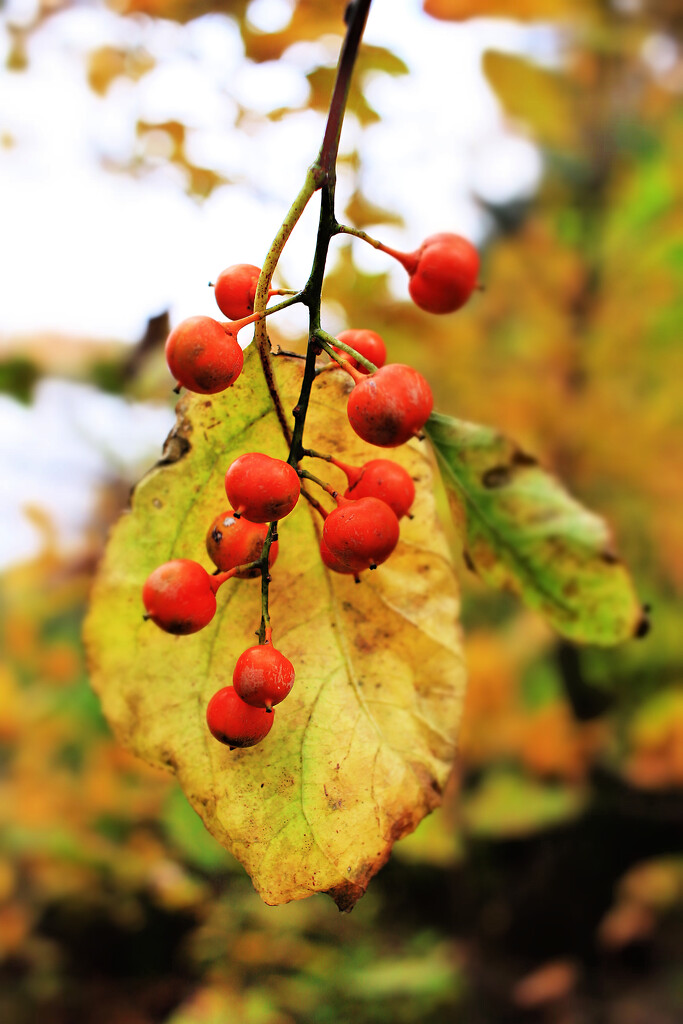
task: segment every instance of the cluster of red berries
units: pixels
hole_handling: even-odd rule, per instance
[[[235,458],[225,474],[225,490],[230,507],[215,517],[207,532],[206,549],[216,568],[213,575],[193,559],[174,559],[153,570],[142,588],[146,616],[167,632],[181,636],[202,630],[216,615],[216,592],[229,578],[246,579],[267,576],[278,555],[277,523],[292,512],[301,494],[301,476],[316,482],[337,502],[331,513],[314,504],[324,517],[320,547],[322,562],[332,571],[354,577],[385,562],[399,542],[399,519],[408,513],[416,494],[412,478],[403,467],[390,459],[372,459],[359,467],[348,465],[331,456],[304,449],[294,454],[296,465],[254,451]],[[394,448],[418,435],[432,412],[433,399],[428,382],[413,368],[404,364],[387,364],[385,342],[375,331],[354,328],[338,335],[335,346],[317,338],[334,361],[355,381],[347,402],[348,423],[365,442],[384,448]],[[223,270],[214,285],[217,304],[230,321],[225,324],[204,315],[188,318],[171,331],[166,344],[167,363],[178,385],[200,394],[213,394],[229,388],[241,374],[244,356],[236,337],[240,329],[267,314],[253,312],[260,271],[258,267],[242,264]],[[207,724],[214,737],[231,748],[251,746],[263,739],[273,726],[273,710],[291,691],[295,674],[292,664],[273,644],[270,624],[263,620],[260,643],[242,652],[234,668],[233,685],[220,689],[207,704]],[[429,237],[415,253],[405,254],[381,247],[404,264],[410,276],[409,292],[419,307],[440,314],[462,306],[476,285],[479,258],[470,243],[456,235],[441,234]],[[326,459],[346,474],[348,486],[343,495],[297,466],[302,455]]]

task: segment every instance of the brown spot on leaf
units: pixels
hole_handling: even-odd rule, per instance
[[[650,633],[652,626],[648,612],[649,610],[648,606],[644,606],[642,615],[636,626],[633,634],[635,638],[642,639]]]
[[[512,464],[516,466],[534,466],[538,465],[538,460],[533,456],[518,448],[513,451],[511,458]]]
[[[476,568],[473,560],[468,550],[463,548],[463,559],[468,570],[476,574]]]
[[[488,489],[496,489],[507,485],[511,482],[512,474],[510,467],[502,465],[498,465],[490,468],[482,474],[481,480],[484,487]]]
[[[600,556],[603,562],[607,564],[618,564],[619,560],[618,556],[612,552],[608,550],[604,550]]]
[[[162,457],[157,464],[158,466],[169,465],[178,461],[190,451],[191,447],[190,443],[187,438],[176,433],[171,433],[167,439],[163,448]]]

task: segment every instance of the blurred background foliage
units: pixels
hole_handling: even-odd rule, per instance
[[[132,480],[114,459],[78,551],[62,551],[46,510],[29,511],[45,540],[39,557],[6,570],[0,581],[3,655],[0,665],[0,1020],[9,1024],[132,1024],[400,1022],[673,1024],[683,1018],[683,651],[680,621],[683,560],[680,298],[683,263],[681,178],[683,67],[680,6],[666,0],[526,0],[424,0],[425,11],[440,19],[507,18],[549,22],[557,36],[557,59],[542,65],[509,53],[487,52],[483,67],[513,129],[534,142],[543,154],[543,182],[530,198],[499,206],[477,197],[491,224],[483,253],[484,292],[454,318],[430,318],[394,294],[380,261],[372,274],[355,263],[356,243],[344,245],[326,283],[325,299],[384,335],[393,360],[414,363],[432,381],[439,410],[499,427],[561,476],[573,493],[609,519],[650,612],[651,632],[617,650],[577,647],[561,640],[509,597],[487,591],[462,567],[469,688],[458,762],[442,808],[402,843],[352,915],[342,917],[323,896],[277,909],[261,905],[242,869],[207,834],[172,780],[134,759],[114,742],[89,687],[79,633],[90,581],[109,525],[125,507]],[[105,393],[172,406],[162,350],[169,319],[153,314],[139,345],[79,341],[56,348],[47,338],[0,353],[0,390],[29,405],[38,380],[57,376],[89,382]],[[303,39],[337,46],[344,3],[296,0],[288,25],[272,33],[253,28],[246,1],[119,0],[110,6],[123,17],[186,21],[219,11],[238,25],[248,61],[274,61]],[[115,170],[139,176],[163,160],[181,170],[184,188],[200,199],[231,182],[187,155],[192,124],[139,122],[135,152]],[[117,44],[92,50],[83,78],[103,96],[121,76],[139,82],[159,58]],[[378,118],[364,93],[365,75],[405,75],[404,62],[380,47],[365,49],[349,102],[360,127]],[[27,40],[71,1],[42,0],[34,19],[10,25],[9,70],[30,76]],[[376,233],[402,218],[363,195],[361,172],[343,217]],[[333,78],[329,62],[308,72],[309,106],[324,111]],[[239,108],[236,122],[250,132],[293,113],[276,105],[267,113]],[[362,168],[362,134],[346,165]]]

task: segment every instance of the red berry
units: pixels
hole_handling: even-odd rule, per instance
[[[238,515],[243,516],[252,523],[269,523],[283,518],[291,512],[297,503],[300,492],[300,481],[296,470],[286,462],[261,453],[248,453],[239,457],[231,464],[226,473],[225,486],[228,499]]]
[[[216,739],[232,748],[253,746],[262,740],[272,728],[275,715],[262,708],[254,707],[244,702],[231,685],[218,690],[209,701],[206,714],[207,724],[212,734]]]
[[[432,411],[433,399],[430,387],[424,377],[411,367],[403,364],[387,364],[358,382],[352,390],[347,403],[347,413],[352,428],[363,440],[380,447],[396,447],[404,443],[421,430]]]
[[[389,459],[372,459],[360,467],[353,467],[332,459],[333,464],[342,469],[345,473],[349,482],[349,486],[343,495],[346,499],[355,500],[369,496],[378,498],[388,504],[399,519],[408,512],[415,498],[415,485],[409,473],[399,464]]]
[[[243,354],[234,331],[230,331],[211,317],[195,316],[182,321],[170,334],[167,340],[165,350],[168,366],[175,380],[190,391],[202,394],[213,394],[225,390],[237,380],[243,368]]]
[[[241,654],[236,664],[233,675],[233,684],[235,691],[243,701],[252,706],[272,710],[272,706],[279,703],[289,694],[296,676],[292,663],[278,650],[273,647],[270,642],[247,649]]]
[[[340,505],[329,514],[324,522],[322,538],[333,558],[350,571],[357,571],[380,564],[386,560],[395,548],[399,538],[399,524],[395,513],[385,502],[373,497],[366,497],[353,502],[342,499]]]
[[[358,573],[368,568],[366,562],[361,559],[351,566],[345,565],[336,558],[329,549],[324,539],[325,538],[321,538],[320,545],[320,552],[321,558],[326,567],[337,573],[358,576]]]
[[[348,345],[378,367],[383,366],[386,361],[386,346],[380,335],[368,329],[350,329],[340,333],[337,339]],[[370,372],[354,358],[340,349],[334,349],[338,353],[349,361],[353,367],[365,374]]]
[[[215,283],[214,290],[216,302],[223,313],[231,320],[239,320],[253,313],[255,296],[261,270],[257,266],[246,264],[237,264],[227,268],[220,273]]]
[[[261,555],[268,528],[266,524],[253,523],[242,517],[237,519],[232,510],[226,510],[214,519],[207,533],[206,546],[209,556],[219,570],[224,571],[258,560]],[[235,577],[244,579],[257,577],[261,574],[258,568],[240,570],[235,573]],[[278,541],[271,543],[267,565],[272,566],[278,555]]]
[[[216,612],[216,600],[212,578],[200,564],[188,559],[176,559],[163,564],[152,572],[143,586],[142,597],[148,615],[159,627],[172,634],[184,635],[193,633],[201,629],[210,622]]]
[[[435,314],[450,313],[462,307],[467,301],[476,286],[479,269],[479,257],[477,251],[471,243],[459,235],[448,233],[439,233],[426,239],[414,255],[417,259],[417,265],[410,275],[409,292],[414,302],[422,309]]]

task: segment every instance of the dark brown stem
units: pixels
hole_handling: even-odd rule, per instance
[[[347,30],[340,55],[336,79],[330,104],[329,112],[321,149],[317,162],[320,174],[319,184],[334,182],[336,174],[336,163],[343,120],[346,107],[352,74],[371,3],[371,0],[353,0],[348,6],[345,17]]]
[[[302,487],[301,492],[302,497],[319,513],[323,520],[326,519],[329,513],[307,490]]]

